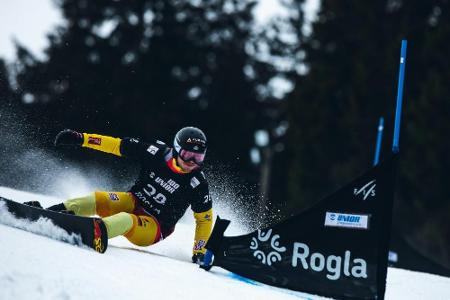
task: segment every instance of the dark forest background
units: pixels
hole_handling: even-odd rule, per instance
[[[116,136],[157,137],[169,142],[179,127],[193,125],[204,129],[209,139],[208,167],[231,177],[245,187],[240,192],[250,205],[259,208],[253,214],[265,217],[265,222],[273,222],[299,212],[367,170],[372,165],[379,116],[385,117],[385,130],[381,157],[387,157],[391,147],[401,39],[408,39],[408,47],[401,142],[401,158],[395,204],[394,225],[417,249],[437,262],[450,267],[450,196],[448,172],[450,165],[450,61],[450,2],[445,0],[322,1],[317,18],[311,25],[312,32],[305,30],[303,0],[281,0],[289,12],[289,17],[275,19],[263,27],[255,25],[253,10],[257,2],[240,0],[175,0],[119,1],[58,0],[54,2],[61,10],[66,22],[48,35],[50,45],[45,51],[47,60],[38,60],[24,46],[17,44],[17,61],[8,65],[0,58],[0,94],[2,131],[13,122],[28,124],[25,129],[27,140],[43,149],[54,151],[52,144],[55,134],[64,128]],[[94,160],[112,168],[127,168],[101,157],[70,150],[66,157],[81,163]],[[0,148],[3,157],[10,156],[21,137],[2,137],[8,143]],[[15,177],[2,175],[0,185],[20,187]],[[287,93],[279,92],[276,83],[281,81],[292,85]],[[4,158],[0,164],[3,170],[11,168]]]

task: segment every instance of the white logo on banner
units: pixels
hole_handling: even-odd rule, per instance
[[[368,229],[369,223],[369,215],[361,215],[351,214],[332,212],[326,212],[325,221],[324,226],[339,227],[349,228],[362,229]]]
[[[370,197],[374,197],[376,194],[376,189],[375,191],[376,185],[376,180],[374,179],[366,184],[362,187],[358,189],[356,187],[354,190],[354,195],[363,195],[363,200],[366,200],[370,195]]]
[[[278,239],[281,237],[277,234],[271,237],[272,229],[269,229],[265,234],[262,230],[258,230],[258,238],[253,237],[251,242],[250,249],[254,250],[253,255],[264,264],[271,266],[273,262],[281,261],[281,253],[286,252],[286,247],[280,246]],[[266,255],[263,251],[259,250],[259,242],[268,242],[270,239],[270,245],[273,250]]]
[[[291,254],[287,253],[283,254],[285,258],[291,257],[291,268],[301,268],[305,270],[311,270],[315,272],[325,272],[325,277],[330,280],[338,280],[343,275],[347,277],[362,278],[367,278],[367,263],[365,259],[361,258],[353,258],[350,250],[345,250],[342,257],[337,254],[325,255],[319,252],[313,252],[307,244],[299,242],[293,242]],[[260,260],[262,264],[270,266],[274,263],[282,260],[281,253],[286,252],[287,247],[280,247],[278,239],[281,237],[277,234],[272,236],[272,228],[265,232],[258,230],[258,237],[253,237],[251,242],[250,249],[253,250],[253,256]],[[269,242],[272,249],[267,255],[259,249],[260,243]]]
[[[312,269],[312,271],[319,272],[326,270],[326,278],[330,280],[338,280],[343,274],[347,277],[362,278],[367,278],[367,262],[361,258],[352,258],[351,251],[346,250],[343,257],[339,255],[329,255],[327,256],[319,252],[312,252],[307,244],[298,242],[295,242],[292,257],[292,267],[300,267],[306,270]]]

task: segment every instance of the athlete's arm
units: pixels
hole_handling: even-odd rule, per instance
[[[194,240],[193,255],[202,254],[206,253],[206,248],[204,248],[205,245],[210,236],[212,227],[213,212],[212,208],[207,211],[198,213],[194,212],[194,215],[196,223],[195,235]]]
[[[141,142],[137,139],[131,138],[119,138],[97,134],[81,133],[69,129],[65,129],[58,134],[55,140],[55,146],[79,146],[120,156],[135,157],[139,157],[147,151],[149,144]]]
[[[148,149],[152,145],[142,142],[138,139],[134,138],[117,138],[113,137],[94,134],[83,133],[84,141],[82,145],[84,147],[116,155],[125,157],[138,159],[149,153]]]
[[[191,182],[191,185],[194,189],[193,193],[194,197],[191,203],[191,207],[194,213],[194,217],[196,222],[196,227],[194,241],[193,253],[194,257],[199,254],[203,254],[207,251],[204,247],[210,236],[212,228],[213,216],[212,202],[210,197],[209,192],[208,184],[204,178],[204,174],[200,173],[199,178],[194,177]]]
[[[107,153],[113,154],[118,156],[122,156],[121,151],[120,152],[121,147],[122,139],[113,137],[96,134],[83,133],[83,142],[82,147],[88,148]]]

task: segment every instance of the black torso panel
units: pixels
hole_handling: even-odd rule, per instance
[[[132,157],[138,159],[141,165],[141,168],[138,179],[130,190],[135,196],[143,208],[159,220],[163,231],[172,228],[184,214],[187,208],[191,205],[194,212],[203,212],[209,210],[212,206],[208,185],[207,181],[203,172],[197,171],[187,174],[177,173],[169,168],[167,161],[172,159],[172,149],[162,142],[148,143],[142,142],[136,139],[122,139],[121,152],[124,156]]]

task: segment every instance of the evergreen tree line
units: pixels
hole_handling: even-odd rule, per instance
[[[408,39],[408,45],[400,149],[401,155],[395,202],[394,226],[401,232],[427,256],[450,266],[450,192],[447,188],[450,144],[447,137],[450,127],[450,89],[447,83],[450,75],[449,61],[446,57],[450,49],[450,3],[446,1],[323,1],[317,20],[313,25],[313,34],[304,40],[300,47],[306,54],[304,63],[309,70],[308,74],[296,78],[296,88],[285,100],[290,128],[288,134],[286,162],[288,189],[289,211],[309,205],[365,171],[373,162],[379,116],[385,117],[385,129],[381,158],[385,158],[391,153],[401,40]]]
[[[66,23],[49,35],[50,45],[46,50],[47,60],[39,61],[19,44],[14,83],[9,80],[4,63],[0,64],[0,100],[24,111],[31,122],[38,125],[42,144],[50,145],[56,131],[67,128],[118,136],[159,137],[169,142],[178,128],[189,124],[203,128],[210,138],[209,161],[212,167],[235,174],[249,186],[260,186],[261,199],[253,196],[252,202],[280,218],[287,217],[314,203],[371,167],[374,153],[378,118],[384,116],[386,124],[381,158],[388,156],[391,147],[401,38],[409,39],[408,47],[401,142],[401,160],[399,170],[394,219],[394,225],[424,252],[449,266],[450,206],[446,172],[450,166],[448,137],[450,108],[449,90],[450,68],[446,56],[449,52],[450,4],[445,0],[323,1],[311,34],[304,34],[304,0],[282,0],[290,15],[255,31],[253,12],[256,1],[221,0],[111,1],[58,0]],[[281,99],[270,89],[270,81],[281,76],[293,83],[293,90]],[[269,145],[255,145],[255,132],[262,129],[268,133]],[[259,153],[260,161],[252,161],[250,152]]]

